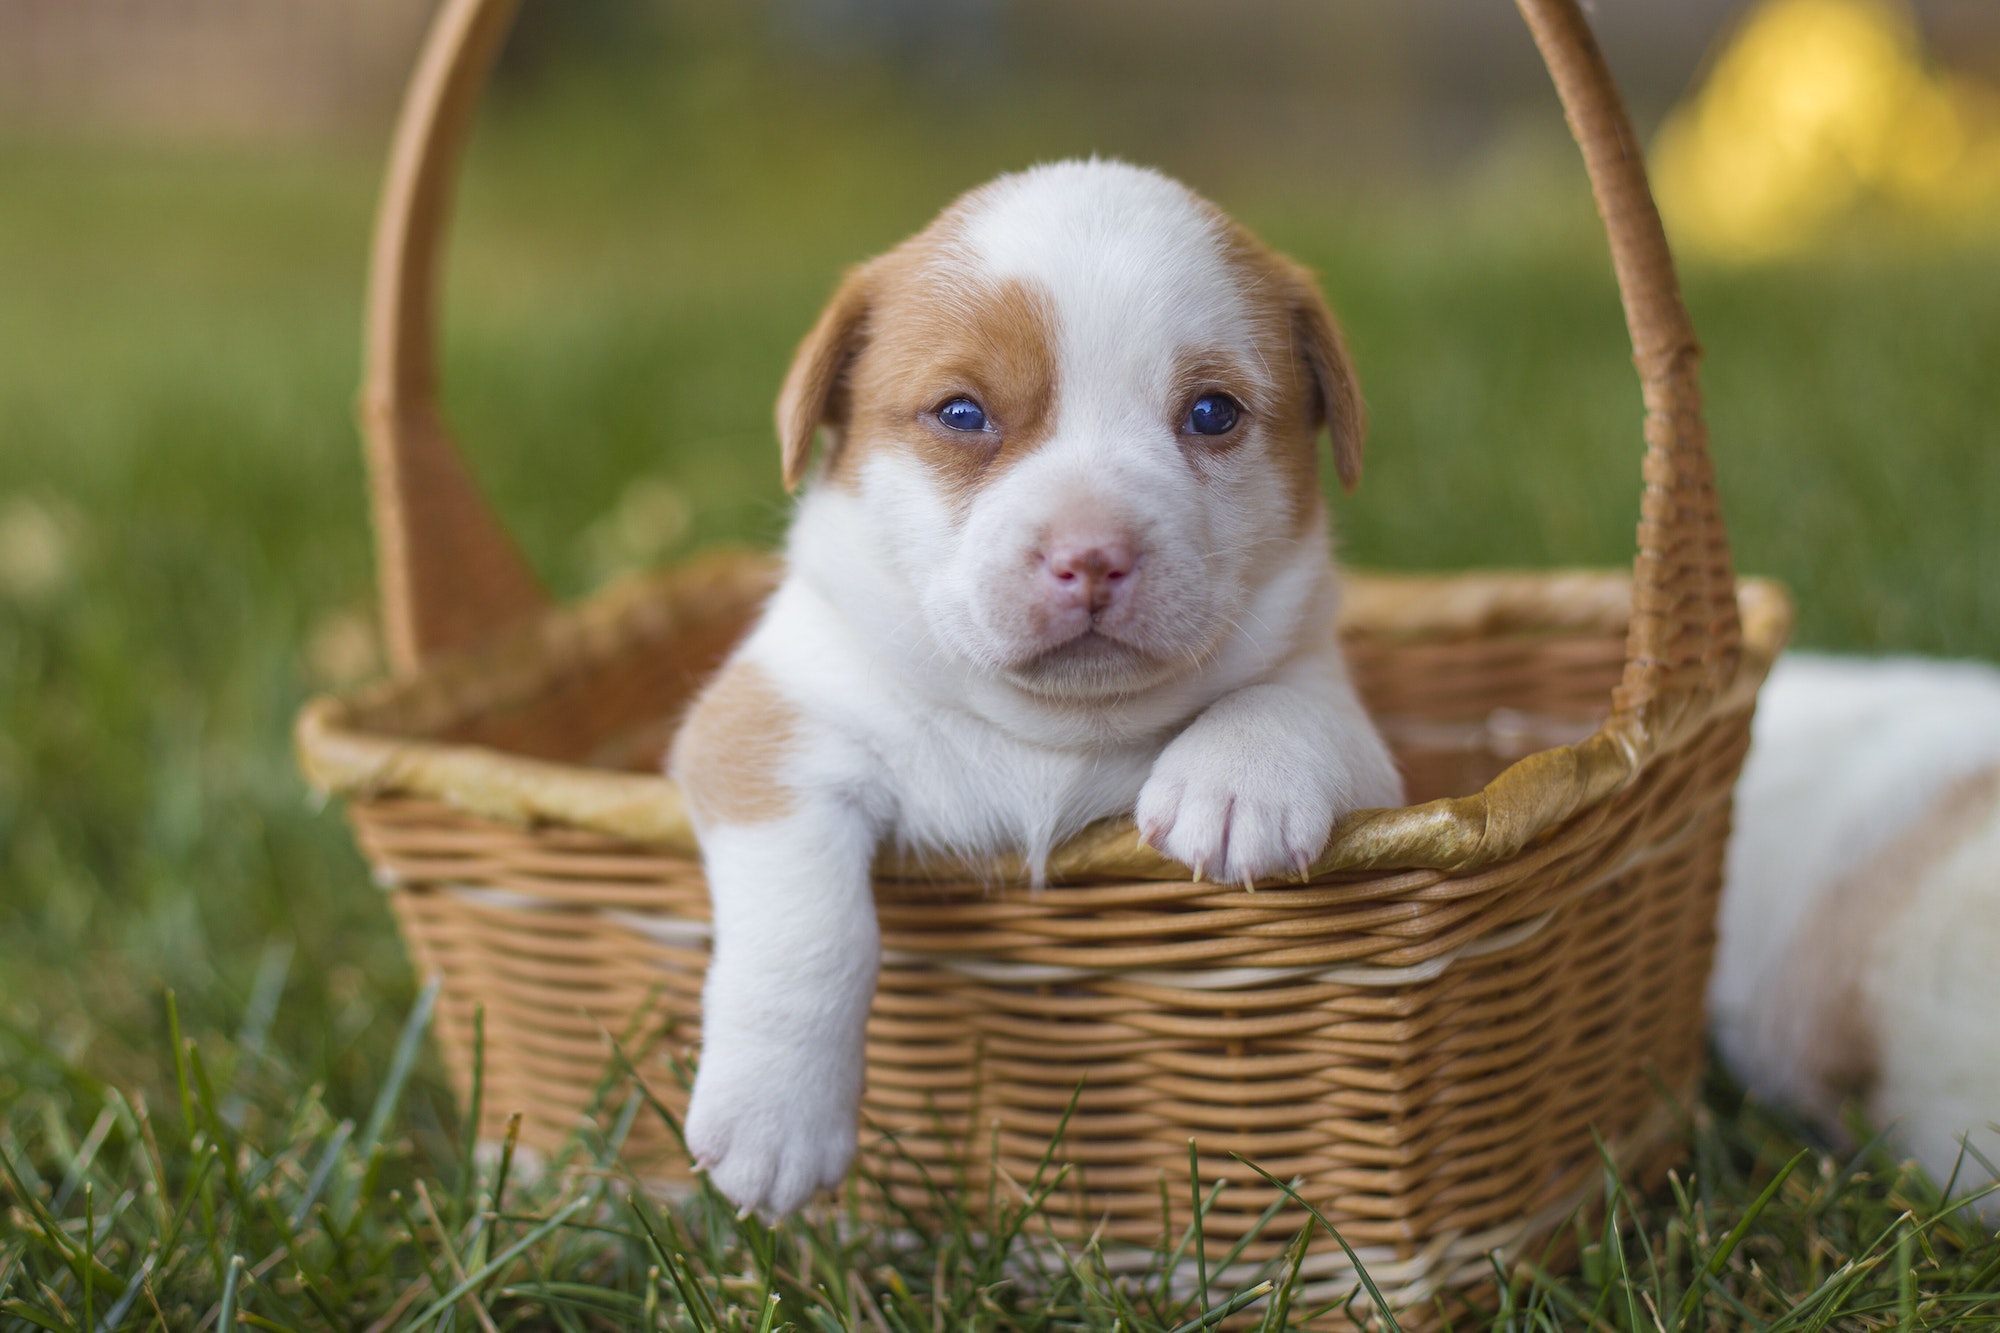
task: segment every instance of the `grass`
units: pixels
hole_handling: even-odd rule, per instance
[[[374,1328],[773,1330],[1073,1329],[1189,1333],[1241,1312],[1264,1331],[1302,1326],[1335,1309],[1366,1318],[1362,1291],[1317,1306],[1301,1298],[1300,1245],[1229,1286],[1187,1280],[1184,1262],[1116,1272],[1097,1245],[1061,1242],[1040,1207],[1064,1182],[1059,1142],[1015,1197],[995,1188],[990,1212],[973,1213],[948,1190],[934,1190],[922,1216],[902,1212],[867,1175],[850,1182],[840,1202],[771,1229],[702,1186],[671,1206],[650,1195],[618,1165],[617,1149],[638,1116],[672,1117],[646,1089],[608,1080],[609,1130],[581,1137],[544,1169],[526,1173],[510,1138],[490,1157],[470,1152],[463,1133],[395,1132],[434,994],[424,991],[403,1028],[380,1090],[364,1120],[339,1114],[316,1088],[304,1088],[255,1022],[232,1042],[175,1040],[172,1085],[159,1108],[44,1051],[0,1135],[8,1234],[0,1243],[0,1328]],[[1870,1145],[1845,1160],[1798,1147],[1794,1131],[1718,1086],[1690,1118],[1691,1161],[1649,1198],[1607,1166],[1597,1222],[1579,1215],[1541,1254],[1501,1268],[1488,1306],[1440,1296],[1432,1310],[1443,1326],[1501,1329],[1964,1328],[2000,1324],[2000,1247],[1918,1171]],[[1161,1254],[1202,1253],[1195,1221],[1217,1190],[1191,1179],[1182,1232]],[[1551,1257],[1566,1247],[1578,1262],[1564,1274]],[[179,1038],[172,996],[165,1017]]]
[[[576,1145],[578,1171],[535,1178],[473,1155],[421,1034],[422,997],[337,813],[310,805],[285,741],[298,701],[370,670],[368,547],[351,408],[374,146],[275,152],[15,142],[0,153],[0,829],[0,1327],[537,1327],[1180,1328],[1241,1293],[1116,1283],[1088,1249],[1028,1281],[988,1239],[1036,1219],[966,1217],[906,1237],[832,1216],[767,1232],[702,1196],[671,1211],[629,1189],[603,1140]],[[921,125],[866,88],[846,100],[723,64],[631,102],[553,80],[497,109],[475,149],[452,261],[448,404],[481,474],[537,564],[560,592],[719,540],[773,541],[784,522],[767,411],[786,356],[840,269],[916,226],[955,189],[1033,157],[1128,146],[1113,129],[1032,106]],[[1409,567],[1625,563],[1637,508],[1637,397],[1599,242],[1569,166],[1546,173],[1531,153],[1499,184],[1344,193],[1167,156],[1275,242],[1317,266],[1351,333],[1375,415],[1367,483],[1338,509],[1351,561]],[[2000,269],[1990,252],[1888,253],[1856,247],[1783,268],[1689,272],[1689,299],[1707,342],[1716,455],[1742,567],[1792,584],[1807,644],[2000,657],[2000,318]],[[1831,1153],[1719,1082],[1690,1114],[1691,1159],[1677,1183],[1648,1194],[1606,1179],[1607,1219],[1571,1240],[1577,1270],[1512,1273],[1498,1314],[1455,1313],[1456,1327],[1969,1327],[1994,1320],[2000,1249],[1881,1147]]]

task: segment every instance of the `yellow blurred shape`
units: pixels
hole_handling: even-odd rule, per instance
[[[62,509],[17,495],[0,502],[0,596],[26,601],[39,600],[61,589],[71,576],[75,562],[74,522]]]
[[[1924,222],[1960,224],[1991,219],[2000,200],[2000,122],[1991,92],[1937,74],[1928,65],[1909,10],[1888,0],[1767,0],[1755,8],[1715,63],[1705,85],[1671,114],[1654,147],[1654,180],[1663,213],[1678,247],[1728,258],[1753,259],[1789,254],[1809,245],[1834,222],[1871,203]]]

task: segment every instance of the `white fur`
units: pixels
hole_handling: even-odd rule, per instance
[[[1996,807],[1921,884],[1877,945],[1863,991],[1880,1040],[1878,1072],[1868,1109],[1878,1123],[1895,1125],[1900,1141],[1941,1185],[1956,1174],[1956,1194],[1992,1183],[1993,1173],[1970,1153],[1960,1164],[1961,1138],[1990,1163],[2000,1163],[2000,807]],[[2000,1199],[1989,1195],[1979,1206],[1986,1215],[2000,1221]]]
[[[1874,1074],[1864,1108],[1941,1182],[1953,1174],[1964,1135],[1991,1160],[2000,1156],[2000,952],[2000,802],[1973,819],[1968,831],[1910,881],[1853,891],[1853,872],[1910,830],[1959,784],[2000,765],[2000,670],[1976,664],[1904,660],[1860,661],[1792,654],[1780,660],[1760,698],[1751,752],[1739,785],[1710,997],[1714,1034],[1723,1056],[1755,1093],[1838,1129],[1839,1093],[1817,1080],[1810,1056],[1812,1034],[1830,1019],[1818,1006],[1839,987],[1814,987],[1809,999],[1796,992],[1802,969],[1849,968]],[[1829,924],[1851,926],[1852,957],[1806,957]],[[1984,1170],[1968,1157],[1959,1185],[1987,1179]],[[1828,913],[1864,912],[1866,920],[1828,923]]]
[[[793,813],[756,827],[701,827],[718,935],[704,1001],[705,1048],[687,1124],[688,1143],[721,1191],[743,1206],[783,1214],[842,1178],[854,1147],[865,1019],[880,955],[868,878],[878,841],[963,854],[1022,851],[1037,868],[1061,839],[1100,818],[1134,812],[1157,847],[1214,878],[1246,882],[1309,862],[1342,812],[1401,800],[1394,764],[1353,694],[1332,628],[1337,594],[1323,521],[1296,532],[1284,479],[1253,450],[1239,450],[1195,475],[1169,406],[1175,352],[1186,345],[1253,349],[1252,303],[1223,259],[1217,219],[1180,185],[1137,168],[1098,162],[1060,164],[1005,178],[973,196],[953,265],[965,282],[1026,279],[1052,301],[1060,409],[1047,442],[960,506],[915,458],[875,452],[850,486],[811,486],[795,511],[783,583],[737,658],[757,665],[803,720],[786,773]],[[1070,631],[1035,605],[1038,542],[1080,514],[1132,533],[1145,552],[1137,592],[1107,616],[1117,636],[1099,659],[1048,667],[1052,639]]]

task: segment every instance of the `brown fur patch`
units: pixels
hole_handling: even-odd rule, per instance
[[[753,663],[737,661],[726,666],[701,692],[675,739],[670,767],[698,820],[709,824],[758,824],[785,818],[793,809],[792,796],[781,777],[797,736],[797,712],[777,691],[765,672]]]
[[[909,446],[953,494],[967,494],[1047,441],[1057,415],[1058,383],[1053,315],[1046,297],[1023,280],[979,281],[921,271],[889,275],[870,321],[867,345],[856,357],[851,374],[851,405],[841,446],[828,471],[836,481],[852,481],[867,457],[878,449]],[[986,413],[991,433],[960,433],[940,425],[930,414],[959,395],[974,399]]]
[[[1862,988],[1877,941],[1914,891],[1991,812],[2000,796],[2000,768],[1963,779],[1945,790],[1920,819],[1850,873],[1814,911],[1782,962],[1782,977],[1772,992],[1803,1017],[1801,1066],[1829,1112],[1845,1098],[1866,1096],[1879,1073],[1880,1048]]]
[[[953,492],[966,493],[1045,442],[1056,418],[1057,392],[1053,315],[1046,296],[1021,280],[982,280],[948,252],[960,234],[970,196],[927,228],[890,252],[850,272],[797,352],[779,399],[778,420],[788,488],[803,476],[815,430],[824,427],[829,451],[828,479],[850,484],[871,452],[908,443]],[[929,415],[956,395],[977,400],[996,429],[992,435],[953,432]]]

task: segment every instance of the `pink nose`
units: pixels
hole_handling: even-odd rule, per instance
[[[1043,568],[1050,596],[1061,604],[1086,608],[1094,614],[1110,606],[1120,588],[1128,582],[1137,560],[1130,541],[1121,535],[1091,534],[1059,539],[1051,543],[1043,556]]]

